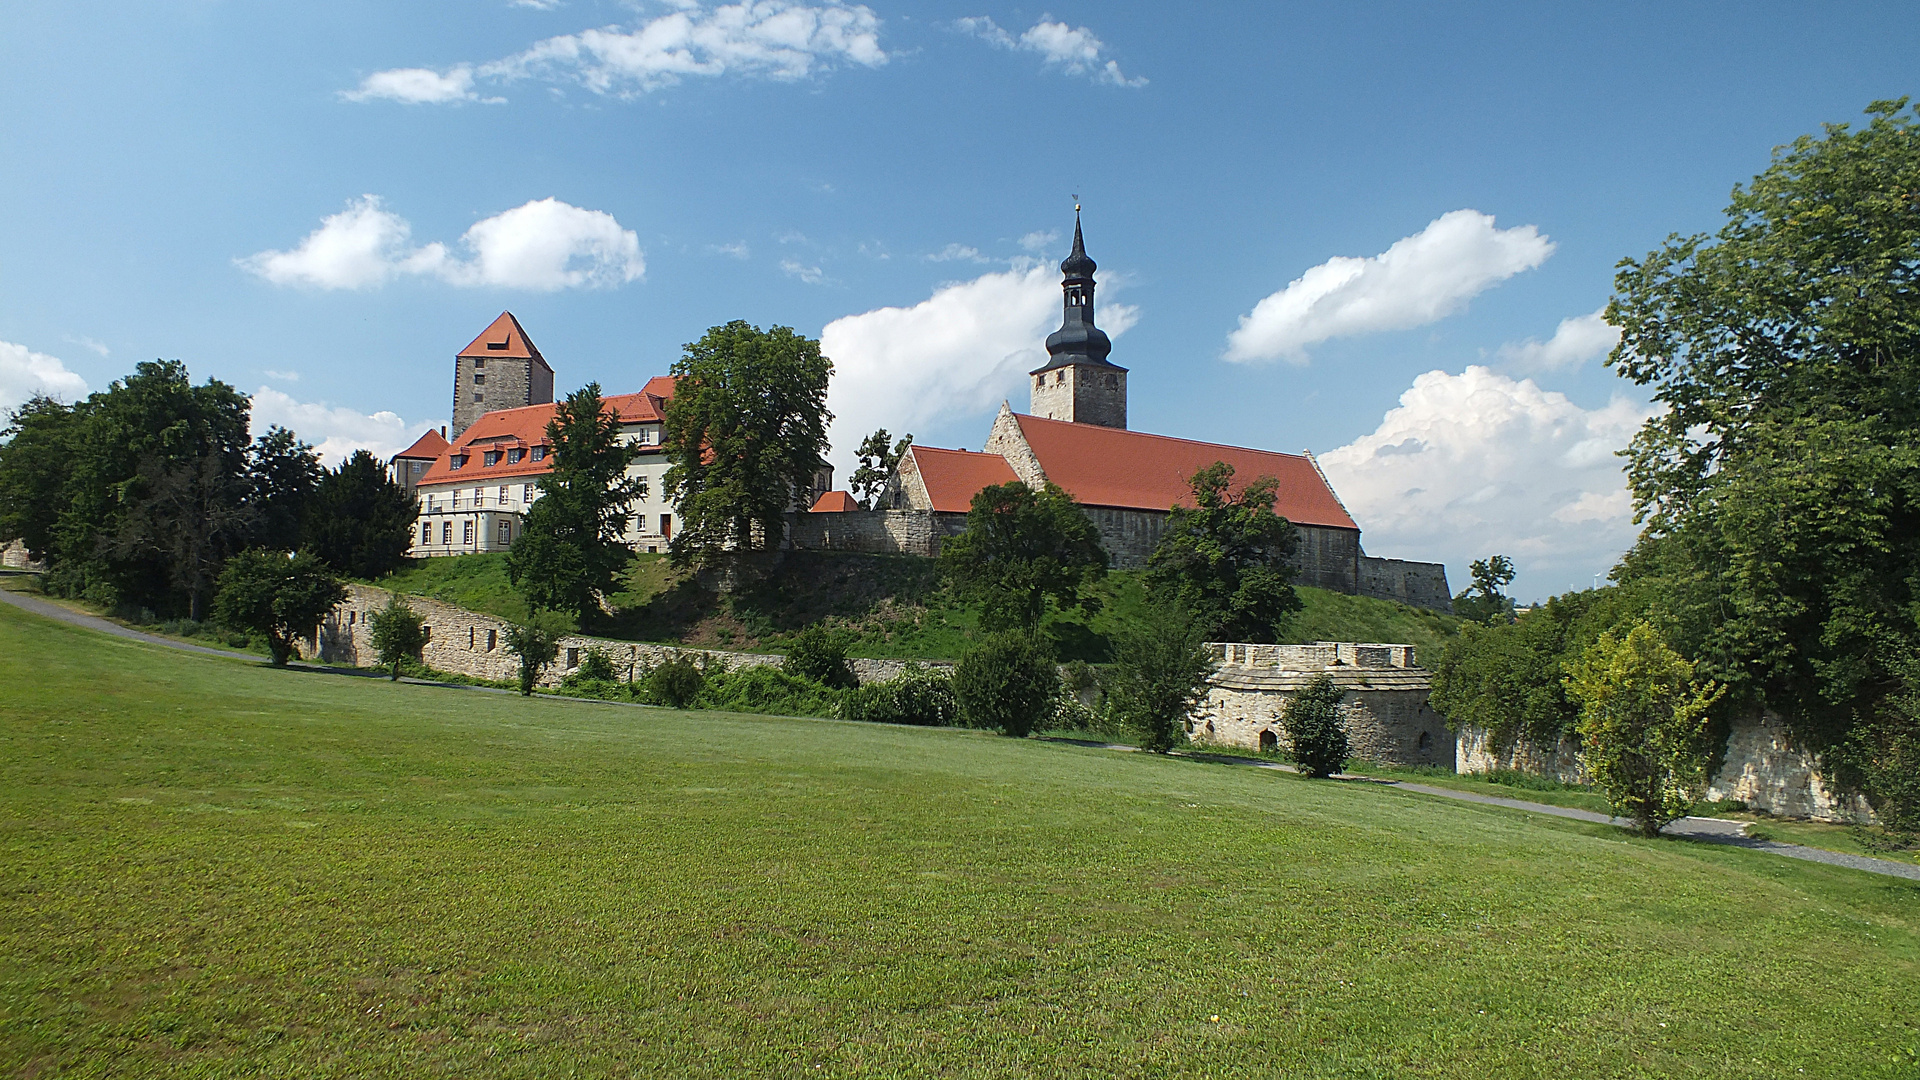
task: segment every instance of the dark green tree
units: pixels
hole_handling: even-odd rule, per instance
[[[859,685],[847,661],[845,636],[816,623],[801,630],[790,643],[782,667],[789,674],[808,679],[833,689],[847,689]]]
[[[1473,561],[1470,565],[1473,585],[1453,598],[1454,614],[1488,625],[1508,624],[1514,621],[1514,601],[1503,591],[1516,575],[1512,560],[1503,555],[1492,555],[1485,559]]]
[[[325,471],[315,486],[306,522],[304,547],[343,575],[372,580],[397,569],[406,559],[417,509],[414,501],[390,476],[387,469],[366,450],[357,450],[335,469]]]
[[[1622,261],[1606,317],[1623,335],[1608,364],[1652,392],[1665,409],[1642,428],[1627,453],[1630,485],[1645,532],[1615,578],[1652,581],[1669,594],[1677,645],[1745,709],[1763,703],[1783,714],[1800,744],[1820,752],[1829,782],[1883,801],[1894,795],[1873,785],[1852,747],[1898,744],[1909,719],[1885,703],[1906,688],[1901,664],[1920,647],[1920,496],[1920,290],[1920,124],[1903,99],[1871,104],[1864,128],[1835,125],[1778,150],[1768,171],[1734,191],[1725,226],[1714,236],[1675,237],[1643,258]]]
[[[546,430],[553,457],[552,470],[540,481],[541,495],[528,512],[522,534],[510,548],[505,565],[510,580],[534,607],[573,613],[583,625],[600,611],[600,597],[612,589],[617,572],[627,563],[632,551],[621,541],[632,503],[648,494],[646,480],[626,474],[639,449],[621,436],[618,418],[604,403],[597,383],[590,383],[560,404]]]
[[[284,666],[292,655],[295,640],[311,634],[329,612],[347,597],[345,589],[326,567],[310,555],[251,549],[229,559],[219,579],[213,610],[219,621],[232,628],[256,632],[267,638],[274,666]]]
[[[387,604],[380,610],[368,614],[372,643],[381,665],[389,669],[391,680],[398,680],[403,662],[410,659],[418,660],[427,639],[423,618],[397,593],[391,593]]]
[[[301,547],[310,504],[324,471],[311,446],[300,442],[292,431],[275,425],[255,440],[248,452],[245,497],[250,513],[249,545],[275,550],[294,550]]]
[[[1341,772],[1349,756],[1348,736],[1340,720],[1338,708],[1343,693],[1327,674],[1319,674],[1287,702],[1282,722],[1288,734],[1292,757],[1301,772],[1310,777],[1323,778]]]
[[[559,645],[566,629],[551,611],[530,611],[526,620],[509,625],[504,635],[504,647],[518,659],[518,676],[519,688],[523,696],[530,696],[541,674],[558,657]]]
[[[44,396],[35,396],[11,414],[0,436],[0,512],[0,540],[21,539],[35,558],[44,558],[50,553],[59,516],[69,494],[79,419],[75,408]]]
[[[663,484],[678,506],[681,523],[669,546],[675,563],[703,562],[727,551],[772,549],[784,539],[785,518],[811,489],[828,447],[826,393],[833,366],[820,352],[819,343],[780,325],[764,331],[740,320],[710,329],[674,366],[675,392],[665,414],[665,447],[673,462]]]
[[[982,626],[990,630],[1019,629],[1031,634],[1037,632],[1050,600],[1062,607],[1083,604],[1082,587],[1104,576],[1110,562],[1092,523],[1065,492],[1051,483],[1037,492],[1018,482],[984,488],[972,498],[965,531],[943,543],[938,562],[958,596],[983,603]]]
[[[968,726],[999,731],[1011,737],[1026,738],[1049,713],[1059,690],[1059,675],[1052,656],[1031,635],[1018,631],[1004,631],[990,636],[972,648],[956,666],[952,683],[961,718]]]
[[[1109,697],[1118,716],[1141,736],[1144,749],[1163,754],[1185,739],[1185,721],[1208,694],[1208,680],[1214,665],[1214,655],[1206,646],[1200,625],[1183,608],[1154,607],[1143,624],[1123,634],[1116,650],[1117,659]]]
[[[1299,538],[1291,523],[1273,511],[1278,481],[1272,477],[1257,477],[1237,495],[1232,493],[1233,466],[1217,461],[1195,473],[1189,480],[1193,505],[1172,507],[1163,536],[1149,558],[1147,582],[1156,604],[1182,607],[1191,612],[1202,633],[1213,640],[1275,643],[1286,619],[1302,606],[1291,585],[1295,573],[1291,560]]]
[[[860,445],[857,452],[858,465],[850,478],[849,490],[864,509],[874,509],[877,498],[884,489],[912,442],[913,436],[909,433],[893,443],[887,429],[881,428],[869,435]]]

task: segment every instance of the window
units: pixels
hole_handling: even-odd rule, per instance
[[[452,543],[452,522],[442,522],[442,533],[441,542],[443,546],[450,546]]]
[[[473,522],[470,520],[462,522],[462,545],[470,545],[473,543]]]
[[[546,447],[542,446],[534,446],[531,451],[531,459],[536,462],[544,459],[546,455]]]
[[[431,543],[431,522],[422,522],[420,526],[420,544],[425,547]]]
[[[455,489],[451,494],[451,501],[453,509],[458,509],[461,504],[461,497],[459,489]]]
[[[484,453],[483,458],[483,465],[488,467],[496,465],[499,461],[501,453],[497,450],[489,450]]]
[[[506,506],[509,501],[509,485],[501,485],[498,490],[498,501],[501,506]]]
[[[531,502],[534,497],[534,484],[529,483],[523,485],[523,491],[522,498],[524,502]]]
[[[524,456],[525,450],[518,448],[514,448],[507,451],[507,460],[509,464],[516,464],[520,462]]]
[[[498,522],[498,542],[502,545],[510,544],[511,540],[511,527],[510,520],[503,519]]]
[[[486,647],[487,651],[493,651],[497,646],[497,630],[493,629],[487,630],[487,642]]]
[[[484,401],[483,393],[476,389],[471,396],[471,400],[475,403],[480,403]]]
[[[672,526],[671,515],[665,514],[660,515],[660,535],[670,539]]]
[[[466,455],[452,455],[449,459],[450,469],[457,470],[463,467],[466,461]]]
[[[349,628],[356,624],[357,611],[350,611],[348,621]],[[1423,731],[1422,736],[1422,748],[1424,749],[1428,740],[1426,735]]]
[[[570,669],[578,667],[579,663],[579,654],[580,650],[577,648],[568,648],[566,651],[566,667]]]
[[[484,488],[476,487],[473,492],[474,505],[477,507],[484,505]]]
[[[473,383],[477,385],[483,383],[485,378],[485,374],[477,372],[473,376]]]
[[[484,358],[474,358],[473,365],[475,372],[483,371],[485,362]],[[495,346],[489,344],[490,348]]]

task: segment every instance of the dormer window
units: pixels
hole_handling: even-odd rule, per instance
[[[501,453],[497,450],[488,450],[483,455],[483,466],[493,466],[498,463]]]
[[[544,459],[546,455],[546,447],[542,446],[534,446],[531,451],[531,459],[536,462]]]
[[[466,455],[460,454],[450,456],[449,461],[450,469],[457,470],[462,468],[466,462]]]
[[[520,462],[524,456],[524,450],[519,448],[515,448],[507,450],[507,460],[509,464],[516,464]]]

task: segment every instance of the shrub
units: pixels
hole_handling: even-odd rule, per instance
[[[951,670],[926,668],[910,664],[901,675],[886,682],[870,684],[847,692],[841,699],[838,717],[843,719],[867,722],[925,726],[951,726],[958,722],[959,712]]]
[[[1650,622],[1637,621],[1623,638],[1606,632],[1570,666],[1565,685],[1569,695],[1581,704],[1579,727],[1590,773],[1618,815],[1632,820],[1639,833],[1652,837],[1667,823],[1686,815],[1705,787],[1710,750],[1708,710],[1725,690],[1708,680],[1705,684],[1693,681],[1694,665],[1674,651]]]
[[[1206,694],[1214,657],[1203,643],[1200,625],[1180,608],[1156,610],[1146,625],[1123,634],[1118,651],[1122,658],[1115,667],[1112,696],[1115,714],[1140,735],[1145,749],[1163,754],[1184,736],[1184,723]]]
[[[531,694],[541,672],[558,654],[562,628],[558,618],[550,613],[543,612],[531,615],[525,623],[510,625],[504,635],[505,648],[519,659],[518,685],[524,697]]]
[[[719,671],[706,675],[704,691],[699,695],[698,704],[704,708],[741,712],[803,716],[826,717],[834,715],[843,692],[789,673],[782,668],[769,665],[753,665],[730,671]]]
[[[1321,673],[1287,703],[1284,719],[1294,761],[1306,776],[1325,778],[1341,771],[1349,755],[1347,735],[1339,720],[1338,707],[1342,693],[1329,676]]]
[[[653,668],[647,675],[645,685],[648,694],[657,703],[678,709],[685,709],[691,706],[704,690],[707,681],[705,673],[692,659],[684,655],[677,654]]]
[[[611,656],[598,647],[588,647],[575,670],[567,676],[569,683],[590,682],[618,682],[621,676]]]
[[[961,660],[954,671],[953,686],[962,719],[968,726],[998,730],[1012,737],[1025,737],[1047,716],[1059,689],[1059,677],[1051,656],[1031,637],[1019,631],[1007,631],[987,637]]]
[[[844,636],[833,632],[818,624],[805,627],[792,641],[781,668],[787,673],[834,689],[850,689],[858,685],[847,662]]]
[[[384,608],[368,615],[372,626],[371,639],[381,666],[389,668],[390,679],[396,681],[400,677],[402,664],[408,660],[418,660],[427,638],[422,617],[396,593],[390,593],[388,602]]]

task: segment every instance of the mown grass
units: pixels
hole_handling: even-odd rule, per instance
[[[944,588],[932,560],[909,556],[789,552],[775,575],[759,585],[725,597],[700,589],[687,574],[670,568],[663,555],[637,555],[623,576],[621,589],[607,599],[614,612],[586,628],[587,632],[614,638],[750,651],[782,652],[795,632],[822,623],[845,632],[850,656],[957,661],[979,636],[979,605],[960,601]],[[1326,640],[1395,642],[1415,644],[1426,661],[1458,631],[1460,619],[1391,602],[1299,586],[1303,608],[1284,628],[1287,644]],[[1092,589],[1093,611],[1055,611],[1042,629],[1062,660],[1111,661],[1118,636],[1143,622],[1148,604],[1139,572],[1113,572]],[[526,604],[506,578],[503,554],[419,560],[377,584],[505,618],[523,617]]]
[[[424,687],[182,655],[0,611],[0,1070],[14,1075],[515,1077],[560,1075],[1051,1076],[1911,1076],[1920,1058],[1920,885],[1891,878],[1438,800],[1386,788],[964,732],[646,710]]]

